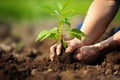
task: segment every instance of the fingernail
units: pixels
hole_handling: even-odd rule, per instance
[[[54,56],[52,55],[50,55],[50,60],[53,61]]]
[[[52,57],[51,60],[52,61],[53,61]]]
[[[58,56],[59,54],[60,56],[60,52],[56,52]]]
[[[50,60],[53,61],[53,58],[50,57]]]

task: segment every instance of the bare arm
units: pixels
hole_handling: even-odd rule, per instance
[[[120,0],[94,0],[89,9],[85,19],[82,27],[81,30],[88,35],[89,38],[87,39],[83,39],[85,40],[81,41],[75,38],[71,40],[67,41],[68,47],[66,48],[66,52],[71,52],[83,46],[93,44],[105,31],[109,24],[112,20],[117,12],[119,7]],[[58,45],[56,44],[52,46],[51,45],[50,50],[51,53],[50,56],[51,59],[52,61],[56,52],[59,56],[60,53],[61,47],[61,45]]]
[[[101,37],[101,36],[105,31],[109,24],[112,20],[117,12],[119,7],[119,3],[120,1],[118,0],[119,1],[115,0],[94,0],[89,9],[84,22],[82,27],[81,30],[88,35],[89,38],[87,40],[83,40],[84,44],[85,45],[89,45],[94,43],[97,39]]]

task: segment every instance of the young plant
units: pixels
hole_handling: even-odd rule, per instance
[[[52,1],[53,5],[52,6],[50,5],[43,6],[45,7],[43,8],[50,12],[54,15],[56,15],[58,18],[58,26],[53,28],[50,30],[44,30],[39,33],[37,38],[36,41],[40,40],[41,41],[42,41],[47,38],[51,38],[52,39],[56,38],[58,43],[61,43],[62,44],[62,48],[63,48],[61,52],[64,52],[64,50],[66,46],[66,44],[63,36],[65,31],[66,34],[66,32],[70,35],[72,36],[70,37],[75,37],[79,39],[81,39],[83,37],[87,37],[84,33],[79,30],[75,28],[73,28],[72,30],[71,25],[69,18],[70,17],[74,15],[78,14],[78,11],[77,11],[73,9],[71,9],[70,4],[71,1],[72,3],[72,0],[68,0],[64,1],[64,3],[61,3],[56,1]]]

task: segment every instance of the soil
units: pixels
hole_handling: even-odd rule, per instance
[[[42,42],[32,42],[29,46],[25,46],[20,37],[16,37],[12,35],[10,35],[6,37],[0,39],[0,80],[120,80],[120,48],[115,48],[117,49],[113,51],[103,57],[103,56],[97,59],[101,61],[97,61],[97,60],[91,64],[86,64],[82,62],[78,61],[76,61],[72,58],[71,53],[64,53],[64,55],[55,57],[55,61],[51,62],[49,58],[49,53],[45,53],[45,49],[46,50],[50,49],[48,45],[52,43],[48,40],[46,40]],[[47,56],[45,56],[46,54]]]

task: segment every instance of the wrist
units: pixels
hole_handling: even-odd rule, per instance
[[[92,40],[91,40],[88,38],[83,38],[81,41],[84,46],[91,45],[93,44]]]
[[[75,46],[80,47],[85,46],[84,42],[81,40],[76,38],[72,38],[74,39],[72,40],[78,44]]]

